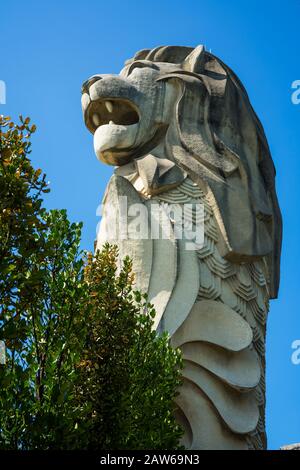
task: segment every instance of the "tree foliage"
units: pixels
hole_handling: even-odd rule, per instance
[[[36,128],[29,125],[29,119],[21,120],[21,125],[15,125],[7,119],[1,122],[0,203],[0,339],[4,340],[6,348],[6,364],[0,367],[0,444],[2,448],[41,448],[54,445],[60,440],[68,421],[72,419],[64,399],[72,386],[72,379],[68,380],[68,375],[73,373],[75,361],[79,354],[76,320],[81,315],[80,310],[85,292],[83,278],[83,261],[79,251],[81,224],[70,224],[65,211],[46,211],[42,206],[42,196],[48,189],[45,176],[40,169],[35,170],[29,160],[30,146],[29,138]]]
[[[166,335],[159,336],[152,330],[154,311],[142,294],[134,290],[134,277],[130,260],[126,258],[119,272],[117,268],[118,253],[116,247],[106,246],[102,252],[86,255],[80,250],[81,224],[70,223],[64,210],[46,211],[43,207],[43,194],[49,191],[45,176],[40,169],[35,170],[30,160],[30,136],[35,130],[28,119],[21,118],[20,124],[16,125],[6,118],[0,120],[0,338],[6,345],[6,363],[0,366],[0,449],[171,449],[177,447],[181,431],[173,418],[173,400],[180,382],[181,355],[171,348]]]
[[[117,275],[117,249],[107,245],[101,253],[97,252],[94,258],[90,257],[86,269],[86,278],[88,285],[88,333],[82,360],[79,365],[79,380],[76,390],[76,395],[83,404],[90,401],[89,420],[91,424],[88,447],[94,449],[171,449],[176,447],[182,430],[175,424],[172,403],[176,390],[180,383],[181,355],[169,346],[167,334],[158,337],[152,327],[155,311],[147,302],[147,298],[137,291],[133,290],[132,262],[126,257],[121,270]]]

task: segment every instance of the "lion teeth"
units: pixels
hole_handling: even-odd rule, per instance
[[[100,124],[100,118],[98,114],[96,113],[94,114],[93,114],[92,118],[94,125],[98,127]]]
[[[113,109],[113,105],[111,101],[105,101],[105,106],[108,112],[111,113],[112,113]]]

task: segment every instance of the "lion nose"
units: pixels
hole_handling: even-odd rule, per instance
[[[102,79],[104,77],[101,75],[94,75],[84,82],[82,86],[82,93],[88,93],[88,91],[91,85],[98,81]]]
[[[82,93],[88,93],[90,87],[96,82],[105,78],[110,77],[111,77],[111,74],[98,74],[91,77],[83,83],[82,88]]]

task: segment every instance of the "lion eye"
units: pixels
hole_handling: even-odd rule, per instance
[[[134,69],[139,68],[151,68],[159,71],[159,67],[156,66],[153,62],[145,60],[146,61],[136,61],[131,64],[128,70],[127,74],[128,76],[132,73]]]

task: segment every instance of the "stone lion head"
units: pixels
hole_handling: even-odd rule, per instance
[[[133,59],[128,60],[119,75],[94,75],[82,85],[82,105],[85,123],[94,136],[94,147],[97,158],[108,164],[120,167],[137,161],[149,153],[158,157],[170,160],[203,188],[213,207],[224,242],[223,255],[235,262],[248,262],[265,256],[268,261],[270,274],[271,296],[275,297],[278,291],[281,238],[281,217],[275,190],[275,170],[263,128],[251,105],[247,94],[241,82],[228,66],[201,46],[195,48],[176,46],[164,46],[137,52]]]

